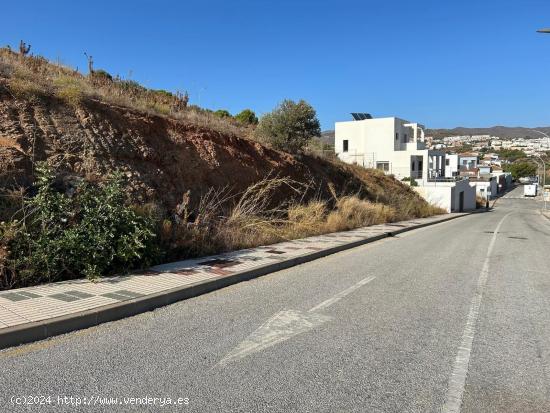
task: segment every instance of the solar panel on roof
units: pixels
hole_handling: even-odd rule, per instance
[[[372,117],[370,114],[366,113],[351,113],[353,119],[357,121],[360,120],[372,119]]]

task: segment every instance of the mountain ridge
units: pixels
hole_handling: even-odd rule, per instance
[[[496,125],[496,126],[480,128],[459,126],[454,128],[440,128],[426,129],[426,136],[431,136],[435,138],[440,138],[448,136],[488,135],[495,136],[506,139],[511,138],[536,138],[543,137],[543,135],[534,131],[536,130],[550,135],[550,126],[542,126],[533,128],[529,128],[520,126],[513,127]],[[334,130],[326,130],[321,133],[320,140],[324,143],[334,145]]]

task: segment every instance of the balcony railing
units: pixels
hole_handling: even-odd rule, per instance
[[[441,177],[432,177],[428,178],[428,182],[456,182],[466,180],[470,179],[468,178],[470,177],[460,176],[448,177],[444,177],[440,176]]]

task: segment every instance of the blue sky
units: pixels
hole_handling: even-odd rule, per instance
[[[84,69],[86,65],[84,50],[94,57],[96,67],[140,82],[151,88],[189,91],[192,103],[215,109],[224,108],[234,113],[248,107],[260,114],[269,111],[284,98],[305,99],[315,107],[324,129],[332,129],[335,121],[350,119],[349,112],[364,111],[377,116],[393,115],[435,127],[510,125],[535,126],[550,125],[550,35],[535,34],[536,29],[550,26],[550,0],[469,0],[301,1],[297,0],[173,1],[157,0],[111,1],[96,0],[87,2],[65,1],[3,2],[0,42],[16,48],[21,38],[32,44],[32,52]]]

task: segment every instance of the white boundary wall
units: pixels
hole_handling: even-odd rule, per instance
[[[464,211],[472,210],[476,208],[476,193],[475,188],[470,186],[467,180],[449,183],[445,182],[436,182],[432,183],[428,182],[423,186],[413,187],[415,191],[421,195],[426,201],[447,211],[448,212],[459,212],[460,196],[460,192],[464,192]]]

